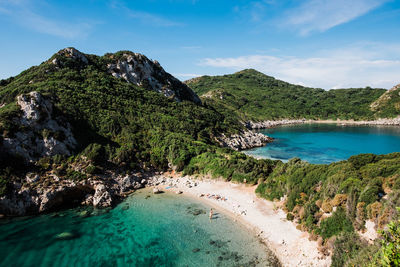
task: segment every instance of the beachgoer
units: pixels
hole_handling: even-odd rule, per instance
[[[213,210],[211,207],[209,215],[210,221],[213,217]]]

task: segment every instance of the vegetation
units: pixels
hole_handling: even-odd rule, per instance
[[[354,119],[358,120],[375,118],[376,112],[370,109],[370,105],[382,95],[386,90],[382,89],[363,88],[353,89],[338,89],[326,91],[322,89],[309,88],[284,82],[251,69],[247,69],[230,75],[218,76],[205,76],[187,81],[187,84],[197,93],[201,96],[205,104],[213,107],[222,113],[227,114],[236,114],[241,120],[253,120],[257,121],[262,120],[290,118],[297,119],[305,118],[310,119]],[[378,113],[387,117],[391,117],[400,114],[400,111],[390,111]],[[392,101],[397,101],[394,97]]]
[[[374,118],[375,114],[368,106],[383,94],[384,90],[368,88],[324,91],[285,83],[252,70],[248,70],[220,77],[202,77],[189,82],[190,86],[203,96],[204,105],[187,101],[177,102],[158,93],[126,82],[107,73],[106,67],[111,58],[118,58],[122,53],[100,57],[88,55],[89,65],[69,58],[53,57],[64,61],[63,68],[52,64],[50,60],[23,72],[15,77],[0,81],[0,103],[5,105],[0,108],[0,151],[4,138],[12,138],[21,127],[14,120],[21,113],[15,102],[16,96],[33,91],[40,92],[55,104],[55,112],[63,116],[72,126],[79,145],[73,155],[68,158],[64,156],[45,157],[33,163],[27,163],[16,155],[0,153],[0,196],[8,193],[12,181],[22,182],[28,171],[40,172],[53,171],[56,175],[74,180],[82,180],[109,169],[127,171],[140,169],[149,170],[163,170],[172,169],[191,175],[202,175],[251,184],[258,184],[256,194],[270,200],[283,200],[288,219],[299,223],[299,228],[320,236],[322,246],[332,245],[334,249],[333,266],[364,266],[367,255],[377,255],[380,248],[385,262],[390,265],[398,260],[392,253],[398,251],[398,222],[389,224],[389,231],[385,232],[382,247],[378,244],[369,247],[357,236],[357,231],[362,230],[366,220],[371,220],[382,230],[395,216],[395,207],[400,206],[400,153],[381,155],[365,154],[354,156],[345,161],[324,165],[309,164],[296,158],[286,163],[270,160],[258,160],[227,148],[220,148],[214,138],[222,133],[229,135],[244,129],[239,120],[255,120],[285,118],[358,119]],[[42,136],[57,135],[48,131],[42,131]]]

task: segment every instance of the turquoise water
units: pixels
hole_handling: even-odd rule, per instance
[[[303,124],[299,125],[291,125],[262,130],[261,132],[276,139],[264,147],[254,149],[246,151],[246,153],[257,157],[276,159],[286,161],[294,157],[298,157],[311,163],[321,164],[334,162],[347,159],[351,156],[362,153],[386,154],[393,152],[400,152],[400,127],[380,126],[343,126],[335,124]]]
[[[244,227],[217,210],[215,218],[210,221],[208,217],[209,208],[203,204],[187,197],[170,193],[151,195],[147,189],[136,193],[112,210],[93,210],[75,209],[31,218],[15,219],[8,221],[0,221],[0,266],[126,266],[273,266],[269,259],[271,254],[262,243],[250,232]],[[91,216],[85,217],[88,212]]]

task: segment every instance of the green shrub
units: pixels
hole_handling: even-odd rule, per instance
[[[318,235],[319,234],[325,239],[329,238],[342,232],[353,232],[354,230],[352,223],[346,215],[345,211],[341,208],[338,208],[331,216],[321,221],[320,226],[320,227],[317,231]]]

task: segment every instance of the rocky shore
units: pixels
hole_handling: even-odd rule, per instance
[[[78,181],[67,179],[62,179],[53,174],[51,177],[42,177],[37,174],[31,173],[26,176],[24,183],[14,183],[11,192],[0,197],[0,214],[8,216],[17,216],[30,215],[58,210],[81,205],[89,205],[101,208],[110,207],[119,200],[135,190],[142,188],[146,185],[149,174],[138,173],[125,175],[110,173],[100,176],[95,176],[86,180]]]
[[[264,146],[266,144],[273,141],[273,138],[267,136],[263,134],[255,132],[249,130],[247,131],[243,131],[242,133],[229,136],[229,137],[223,134],[215,139],[217,140],[217,141],[220,145],[225,147],[229,147],[237,151],[258,147]]]
[[[365,121],[363,120],[359,121],[351,120],[339,120],[341,119],[333,120],[309,120],[303,119],[293,120],[289,119],[277,120],[276,121],[272,120],[260,121],[258,122],[248,121],[244,123],[247,129],[263,129],[270,128],[278,126],[287,125],[299,124],[310,123],[335,123],[345,125],[354,125],[377,126],[400,126],[400,116],[395,118],[386,118],[369,121]]]

